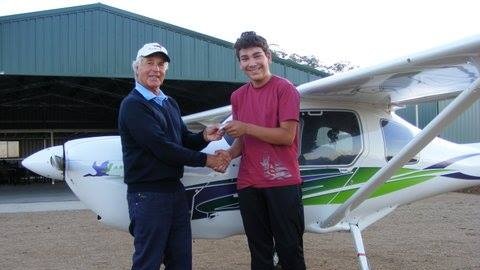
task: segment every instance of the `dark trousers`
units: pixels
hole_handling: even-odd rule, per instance
[[[141,192],[127,193],[130,219],[130,232],[134,237],[134,246],[135,250],[133,256],[132,270],[158,270],[163,262],[165,269],[191,270],[192,266],[192,241],[189,211],[185,190],[182,187],[182,190],[170,193],[148,192]]]
[[[251,270],[262,270],[273,269],[273,256],[274,250],[277,252],[282,269],[286,270],[295,269],[305,269],[303,250],[304,216],[301,189],[299,185],[269,188],[246,188],[238,191],[241,214],[245,231],[247,236],[251,257]]]

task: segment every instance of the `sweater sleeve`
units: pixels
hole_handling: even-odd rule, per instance
[[[202,131],[198,133],[194,133],[189,131],[183,122],[182,123],[182,141],[185,147],[198,151],[202,150],[204,148],[208,145],[209,142],[205,141],[203,137],[203,131]]]
[[[169,165],[176,166],[185,166],[200,167],[205,166],[207,157],[205,153],[203,153],[189,149],[170,140],[166,135],[167,131],[163,129],[154,116],[154,114],[148,106],[137,100],[131,99],[122,106],[121,110],[121,114],[123,118],[123,122],[130,135],[141,147],[150,152],[159,160]]]
[[[180,118],[181,132],[182,142],[185,147],[198,151],[199,151],[206,147],[209,143],[210,142],[205,141],[203,137],[203,131],[196,133],[189,131],[184,122]],[[178,113],[178,115],[181,115],[180,110],[180,109],[177,102],[173,99],[171,100],[175,107]]]

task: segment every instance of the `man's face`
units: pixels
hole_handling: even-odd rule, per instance
[[[137,74],[138,82],[145,87],[153,92],[158,91],[165,77],[168,64],[163,56],[159,54],[154,54],[144,58],[140,63],[137,70]]]
[[[271,56],[269,53],[267,56],[261,47],[250,47],[252,48],[240,49],[239,54],[240,67],[244,72],[250,79],[255,87],[263,86],[269,80],[271,76],[269,68],[269,64],[271,61]]]

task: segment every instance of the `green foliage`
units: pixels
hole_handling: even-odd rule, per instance
[[[342,62],[344,61],[337,62],[331,65],[327,65],[321,64],[320,60],[314,55],[306,56],[295,53],[289,54],[280,49],[273,49],[272,54],[282,59],[290,60],[301,65],[308,66],[308,67],[323,71],[327,73],[332,74],[339,73],[357,68],[358,66],[353,65],[348,61]]]

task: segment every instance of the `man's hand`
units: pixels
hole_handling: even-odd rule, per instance
[[[220,129],[220,125],[218,124],[214,124],[216,125],[207,126],[203,132],[203,136],[204,140],[208,142],[213,141],[220,140],[222,137],[224,133],[223,130]]]
[[[232,159],[231,154],[226,150],[217,150],[216,149],[215,154],[219,156],[226,162],[227,162],[226,166],[227,168]],[[215,168],[214,168],[215,170],[217,169]],[[222,168],[217,168],[220,169]]]
[[[237,138],[247,133],[248,125],[247,123],[241,122],[242,121],[232,120],[234,121],[229,121],[224,128],[225,132],[229,135],[235,138]]]
[[[223,165],[213,168],[215,171],[224,173],[228,167],[231,161],[231,156],[229,152],[225,150],[216,150],[215,153],[218,156],[223,160]]]
[[[206,166],[218,172],[220,172],[224,173],[229,165],[229,164],[231,160],[230,155],[227,151],[223,150],[217,150],[214,155],[207,155],[207,159]],[[224,152],[219,152],[222,151]]]

